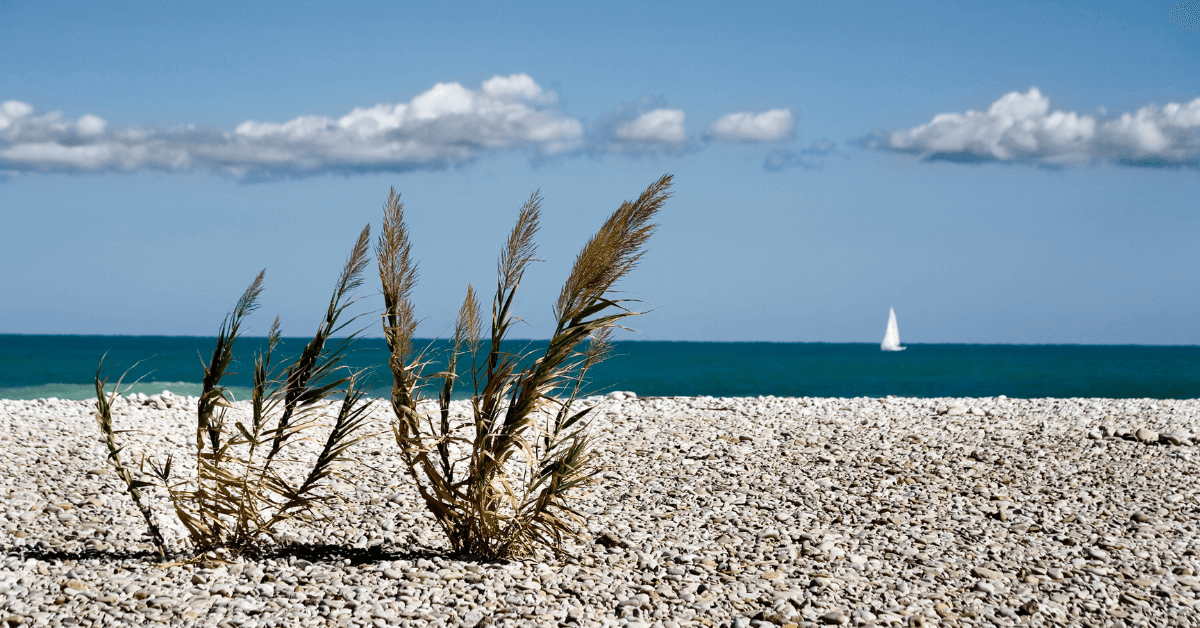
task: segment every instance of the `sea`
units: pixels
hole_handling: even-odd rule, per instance
[[[980,397],[1005,395],[1012,398],[1081,397],[1176,399],[1200,397],[1200,346],[911,344],[901,352],[883,352],[877,343],[675,342],[631,341],[615,343],[613,357],[590,370],[585,394],[631,391],[640,396],[707,396],[722,397],[795,396],[826,397]],[[199,337],[44,335],[0,335],[0,399],[58,398],[80,400],[94,397],[97,371],[111,389],[120,378],[123,391],[151,394],[167,390],[180,395],[199,395],[205,364],[216,338]],[[378,338],[359,338],[350,345],[343,361],[373,396],[387,396],[390,383],[385,342]],[[235,362],[224,382],[236,398],[248,398],[255,353],[265,343],[262,338],[240,338],[235,349]],[[425,372],[436,373],[449,345],[445,340],[417,341],[431,361]],[[514,355],[535,355],[546,346],[545,341],[508,341],[503,348]],[[298,354],[306,339],[284,338],[274,359],[277,365]],[[454,397],[469,394],[469,376],[463,378]]]

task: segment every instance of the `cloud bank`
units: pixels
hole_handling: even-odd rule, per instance
[[[27,103],[9,100],[0,105],[0,171],[27,172],[91,172],[151,170],[179,171],[210,170],[244,178],[378,170],[401,170],[444,167],[468,161],[486,153],[521,148],[546,155],[572,151],[582,144],[584,136],[583,122],[553,109],[558,95],[544,89],[526,74],[493,77],[473,91],[457,83],[440,83],[405,103],[358,108],[341,117],[303,116],[281,123],[246,121],[231,132],[186,127],[173,129],[137,128],[109,129],[105,120],[91,114],[70,121],[58,113],[39,114]]]
[[[172,172],[207,171],[252,180],[334,173],[436,169],[459,165],[488,154],[519,149],[539,159],[611,154],[633,157],[658,154],[684,154],[704,147],[688,130],[686,112],[649,98],[617,107],[586,129],[583,121],[557,109],[558,95],[541,87],[526,73],[492,77],[473,90],[455,82],[439,83],[407,102],[354,109],[339,119],[312,114],[283,122],[245,121],[231,131],[187,126],[167,129],[151,127],[112,128],[103,118],[89,114],[70,120],[60,112],[43,113],[23,101],[0,102],[0,175],[36,172],[93,173],[153,170]],[[787,108],[758,113],[744,112],[726,115],[709,127],[706,139],[733,142],[772,142],[791,138],[796,122]]]
[[[864,140],[868,147],[923,155],[928,159],[973,162],[1023,162],[1051,166],[1081,165],[1102,162],[1147,166],[1182,166],[1197,167],[1200,163],[1200,97],[1186,104],[1149,105],[1114,118],[1051,110],[1049,100],[1036,87],[1023,94],[1015,92],[1004,95],[986,110],[938,114],[929,123],[910,129],[876,134]]]
[[[775,109],[760,113],[747,112],[731,113],[720,118],[708,128],[707,134],[710,138],[734,142],[771,142],[789,139],[794,132],[795,122],[793,114],[787,109]]]
[[[662,100],[646,98],[621,105],[603,115],[588,133],[587,152],[593,155],[619,154],[633,157],[658,154],[679,154],[701,150],[710,141],[742,143],[765,143],[791,139],[795,128],[794,116],[789,109],[777,109],[759,113],[743,112],[728,114],[715,121],[701,137],[694,136],[687,128],[687,115],[684,110],[668,107]]]

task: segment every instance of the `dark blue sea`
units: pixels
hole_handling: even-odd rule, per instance
[[[632,391],[641,396],[780,396],[877,397],[889,395],[916,397],[957,396],[1160,398],[1200,398],[1200,346],[1126,346],[911,344],[902,352],[881,352],[877,344],[652,342],[617,342],[614,357],[592,370],[590,392],[603,393],[615,390]],[[138,381],[133,390],[149,394],[168,390],[181,395],[198,395],[202,373],[201,358],[207,359],[215,339],[202,337],[66,336],[0,335],[0,398],[42,398],[85,399],[94,395],[92,381],[102,355],[106,373],[113,381],[129,368],[125,382]],[[345,362],[350,367],[363,370],[369,386],[378,397],[387,395],[386,347],[381,339],[357,339]],[[254,353],[263,339],[239,339],[237,372],[224,382],[241,398],[249,385]],[[544,348],[544,341],[511,341],[504,349],[515,352]],[[280,352],[295,354],[304,346],[305,339],[285,339]],[[445,341],[433,341],[431,355],[445,350]]]

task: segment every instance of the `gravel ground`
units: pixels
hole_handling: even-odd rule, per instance
[[[345,498],[318,529],[285,531],[294,545],[272,557],[203,566],[155,564],[139,517],[106,462],[87,401],[0,401],[0,549],[0,626],[7,625],[362,626],[582,625],[587,626],[945,625],[1200,626],[1200,499],[1196,479],[1200,400],[987,399],[643,398],[616,393],[587,401],[603,405],[594,424],[607,469],[603,481],[581,497],[593,537],[560,556],[505,564],[481,564],[447,558],[444,538],[407,485],[390,439],[378,435],[355,449],[365,464],[337,481]],[[116,428],[142,430],[124,437],[185,453],[196,400],[165,394],[119,401]],[[380,403],[375,430],[386,433],[386,415]],[[168,526],[167,533],[182,550],[180,530]],[[142,446],[131,441],[128,458]]]

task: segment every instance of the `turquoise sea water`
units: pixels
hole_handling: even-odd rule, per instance
[[[591,391],[631,390],[642,396],[708,395],[717,396],[956,396],[1170,398],[1200,398],[1200,346],[973,345],[949,344],[913,344],[904,352],[884,353],[874,344],[777,343],[620,342],[613,358],[593,370]],[[0,335],[0,398],[41,398],[85,399],[94,395],[92,379],[101,356],[106,353],[105,370],[113,379],[132,366],[126,382],[141,378],[134,392],[156,393],[166,389],[181,395],[196,395],[200,389],[201,355],[208,357],[215,339],[197,337],[66,336]],[[386,350],[382,339],[357,340],[346,364],[368,370],[368,382],[376,395],[387,395]],[[263,340],[245,337],[238,343],[239,372],[225,380],[241,398],[249,385],[253,351]],[[306,340],[285,338],[282,352],[299,352]],[[513,341],[507,350],[545,347],[541,341]],[[434,353],[446,346],[444,341],[434,341]]]

